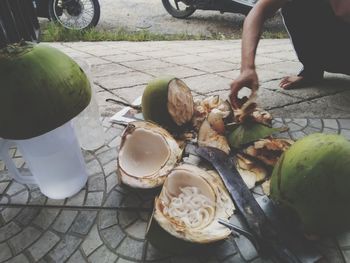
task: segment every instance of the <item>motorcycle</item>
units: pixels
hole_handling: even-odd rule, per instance
[[[96,26],[99,20],[100,16],[100,5],[98,0],[33,0],[34,5],[37,11],[38,17],[43,17],[60,24],[64,27],[69,29],[73,29],[80,30],[90,28]]]
[[[204,10],[212,10],[219,11],[222,13],[227,12],[234,13],[238,13],[242,14],[247,15],[251,9],[258,0],[162,0],[162,3],[167,12],[174,17],[182,19],[186,18],[192,15],[197,9]]]

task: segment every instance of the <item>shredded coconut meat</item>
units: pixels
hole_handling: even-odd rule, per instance
[[[206,196],[200,193],[199,188],[195,187],[185,187],[180,189],[181,192],[178,197],[171,197],[169,205],[164,207],[164,214],[176,220],[181,222],[186,225],[186,227],[194,229],[197,228],[202,228],[206,226],[211,223],[213,217],[215,212],[215,203]]]

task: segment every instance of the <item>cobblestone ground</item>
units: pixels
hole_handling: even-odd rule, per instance
[[[84,152],[89,176],[88,184],[78,194],[65,200],[51,200],[40,193],[38,187],[32,185],[24,186],[12,180],[0,161],[0,262],[6,261],[11,262],[74,262],[208,262],[272,262],[260,259],[250,242],[243,237],[237,238],[231,238],[222,243],[194,252],[190,255],[180,255],[174,256],[159,250],[151,245],[145,237],[147,223],[149,219],[154,198],[156,193],[130,190],[119,183],[115,172],[117,152],[117,148],[120,141],[121,127],[112,125],[105,121],[108,144],[94,152]],[[350,120],[342,119],[287,119],[277,118],[274,123],[276,127],[286,125],[291,129],[281,137],[297,139],[313,132],[339,133],[350,139]],[[345,233],[340,236],[323,240],[320,245],[328,258],[329,262],[350,262],[350,233]],[[18,152],[14,150],[13,155],[19,168],[26,169],[25,164]],[[262,195],[262,190],[258,187],[253,191],[257,196]],[[238,223],[235,217],[231,221]]]
[[[142,94],[145,83],[150,79],[162,73],[169,73],[185,79],[198,97],[216,94],[227,97],[229,81],[238,73],[238,64],[239,42],[231,41],[172,42],[167,44],[162,42],[146,43],[85,43],[53,44],[74,57],[88,61],[92,67],[92,72],[98,91],[98,96],[104,118],[103,123],[107,138],[105,146],[93,152],[84,152],[89,178],[88,183],[76,196],[63,200],[51,200],[41,194],[37,186],[23,185],[11,180],[2,162],[0,160],[0,262],[116,262],[120,263],[135,262],[182,262],[272,262],[267,259],[261,259],[249,241],[242,237],[229,239],[222,243],[204,248],[187,255],[172,255],[158,249],[150,244],[145,237],[147,223],[149,219],[155,194],[150,192],[139,192],[126,188],[118,182],[116,171],[116,160],[122,127],[109,123],[109,117],[122,107],[106,103],[105,98],[123,99],[130,102]],[[297,139],[314,132],[335,133],[341,134],[350,140],[350,123],[348,105],[350,93],[346,87],[348,79],[342,76],[329,75],[324,87],[311,87],[298,91],[277,91],[276,80],[285,74],[294,73],[298,66],[288,40],[274,41],[267,40],[261,44],[257,62],[260,67],[261,95],[261,104],[275,114],[274,126],[286,125],[291,129],[281,135],[288,138]],[[338,236],[322,240],[319,245],[326,255],[329,262],[350,262],[350,232]],[[19,153],[14,149],[12,153],[18,167],[25,170],[26,166]],[[256,196],[262,195],[261,189],[257,188],[253,190]],[[233,216],[232,221],[238,224],[238,219]],[[237,64],[231,63],[235,56]]]

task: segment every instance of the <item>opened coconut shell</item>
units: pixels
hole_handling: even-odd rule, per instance
[[[227,191],[222,182],[220,177],[216,172],[203,170],[193,165],[184,164],[173,169],[166,179],[159,197],[155,201],[155,209],[153,217],[160,227],[175,238],[191,243],[200,244],[206,244],[222,240],[228,237],[231,232],[227,227],[223,226],[218,223],[218,218],[220,218],[228,220],[232,215],[234,211],[234,205]],[[147,235],[153,237],[150,231]]]
[[[127,185],[134,188],[142,188],[146,189],[158,187],[163,184],[167,175],[171,171],[181,158],[182,151],[175,140],[166,130],[155,124],[149,122],[139,121],[129,123],[123,133],[118,158],[118,167],[117,171],[122,182]]]
[[[167,76],[165,77],[158,78],[149,82],[143,93],[142,100],[142,112],[145,120],[154,122],[165,128],[172,130],[177,130],[181,127],[190,122],[193,116],[194,106],[193,98],[189,87],[181,80],[172,76]]]

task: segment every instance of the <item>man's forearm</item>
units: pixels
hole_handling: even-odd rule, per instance
[[[255,59],[256,51],[261,34],[263,25],[266,19],[274,14],[277,10],[281,8],[286,1],[287,0],[261,0],[257,2],[257,3],[247,16],[243,26],[242,45],[242,58],[241,71],[252,69],[255,70]]]

